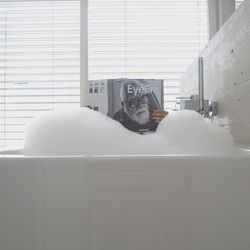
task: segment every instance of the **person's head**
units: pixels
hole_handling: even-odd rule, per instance
[[[131,120],[136,122],[140,124],[144,124],[148,122],[150,114],[148,105],[149,101],[149,96],[150,90],[149,85],[146,84],[137,80],[133,80],[125,79],[121,87],[121,91],[120,93],[122,102],[121,103],[125,112]]]

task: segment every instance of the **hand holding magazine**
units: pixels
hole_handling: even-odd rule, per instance
[[[141,134],[146,132],[155,131],[161,119],[167,115],[167,112],[162,109],[163,105],[163,80],[130,79],[123,79],[112,79],[106,80],[107,88],[107,101],[108,109],[107,115],[118,121],[125,127],[130,130]],[[90,81],[92,85],[95,84],[94,81]]]

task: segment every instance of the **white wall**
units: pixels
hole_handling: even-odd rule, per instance
[[[201,54],[204,58],[204,95],[206,99],[217,101],[219,105],[219,109],[218,116],[213,120],[230,130],[236,143],[246,144],[250,144],[250,0],[246,0],[241,6],[227,21],[202,52]],[[184,74],[181,83],[181,96],[187,96],[198,93],[197,61],[195,61]]]

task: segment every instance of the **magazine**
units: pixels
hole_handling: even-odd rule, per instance
[[[99,111],[120,122],[123,126],[132,131],[139,133],[144,133],[156,130],[157,124],[149,120],[150,113],[154,110],[163,108],[163,80],[145,79],[130,79],[122,78],[120,79],[96,80],[89,81],[89,86],[86,101],[87,106],[97,111]]]

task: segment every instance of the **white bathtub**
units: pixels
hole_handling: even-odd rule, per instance
[[[7,250],[250,250],[250,152],[243,149],[239,155],[225,156],[164,156],[68,157],[28,157],[8,152],[0,156],[0,250]]]

